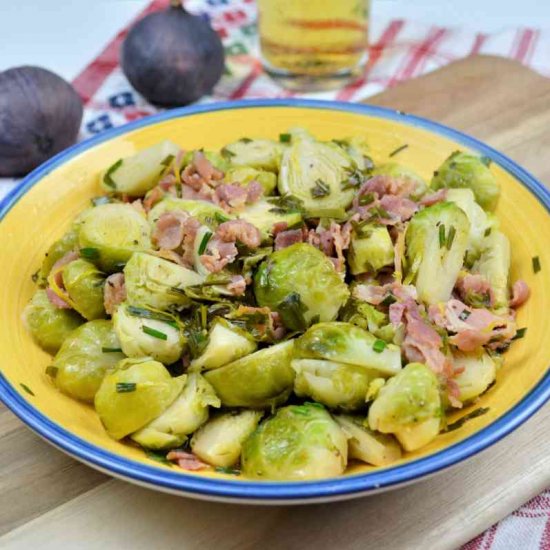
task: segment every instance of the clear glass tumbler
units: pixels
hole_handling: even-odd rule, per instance
[[[266,72],[287,88],[298,91],[314,91],[338,88],[356,78],[361,72],[367,60],[368,52],[368,36],[370,0],[258,0],[260,43],[264,68]]]

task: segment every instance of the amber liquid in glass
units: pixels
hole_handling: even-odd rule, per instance
[[[336,88],[357,77],[367,59],[369,10],[370,0],[258,0],[260,43],[264,67],[268,73],[288,88],[296,90],[320,90]]]

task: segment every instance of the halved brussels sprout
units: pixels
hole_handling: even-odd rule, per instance
[[[102,186],[106,191],[124,194],[134,197],[139,197],[143,196],[158,183],[161,176],[174,158],[181,149],[171,141],[166,140],[142,150],[129,157],[118,160],[101,174],[100,179]]]
[[[510,247],[509,241],[506,235],[500,231],[493,229],[489,235],[482,240],[481,247],[481,252],[479,257],[472,267],[472,273],[476,273],[482,275],[490,284],[493,291],[494,299],[494,308],[503,311],[507,309],[509,301],[509,274],[511,258]]]
[[[118,362],[125,357],[121,350],[121,346],[112,328],[111,322],[106,320],[93,320],[82,325],[74,330],[65,340],[53,360],[53,369],[49,370],[57,387],[64,393],[79,400],[92,401],[106,373],[115,367]]]
[[[432,189],[449,188],[468,188],[472,190],[475,196],[476,200],[484,210],[494,211],[496,207],[500,194],[500,186],[484,158],[467,153],[456,151],[450,155],[434,174],[431,183]]]
[[[229,160],[232,166],[243,166],[278,173],[282,150],[281,144],[271,140],[261,139],[242,139],[225,146],[222,150],[222,155]]]
[[[453,362],[456,370],[461,371],[454,379],[459,388],[460,392],[459,399],[463,402],[469,401],[484,393],[495,380],[496,376],[496,365],[492,358],[485,352],[480,354],[472,353],[458,353],[454,353]]]
[[[442,202],[426,208],[414,215],[407,228],[406,235],[406,252],[409,268],[406,280],[415,280],[419,299],[430,304],[447,301],[456,282],[458,274],[462,267],[467,246],[470,228],[470,224],[464,211],[455,204],[450,202]]]
[[[51,353],[56,353],[70,333],[85,321],[74,311],[69,309],[60,309],[54,306],[48,298],[45,290],[37,290],[23,311],[22,317],[25,327],[42,349]]]
[[[387,344],[365,330],[350,323],[340,322],[318,323],[308,329],[301,337],[296,340],[294,353],[295,357],[321,359],[354,365],[374,370],[377,375],[392,376],[401,371],[401,353],[399,347],[393,344]]]
[[[78,233],[76,229],[71,229],[51,245],[46,253],[40,270],[38,276],[38,281],[40,284],[44,284],[54,264],[69,252],[78,249]]]
[[[120,341],[121,347],[126,356],[134,358],[149,357],[166,364],[171,364],[178,360],[182,355],[186,342],[184,335],[175,317],[168,314],[144,308],[132,306],[122,302],[116,309],[113,315],[113,327]]]
[[[97,268],[94,264],[83,259],[77,259],[64,266],[62,272],[62,276],[64,287],[70,298],[70,303],[75,310],[88,320],[92,320],[105,317],[104,300],[104,285],[105,277]]]
[[[330,321],[336,318],[339,310],[349,297],[349,290],[336,271],[332,263],[321,251],[306,243],[299,243],[273,253],[268,259],[261,264],[254,279],[254,291],[259,306],[267,306],[281,314],[285,325],[292,330],[303,330],[316,319],[320,321]]]
[[[252,410],[245,410],[241,411],[233,411],[218,415],[207,422],[193,435],[191,442],[191,448],[194,454],[207,463],[217,467],[227,468],[233,466],[239,461],[243,444],[256,428],[263,414],[264,413]]]
[[[414,171],[411,169],[395,162],[390,162],[375,166],[371,173],[372,176],[381,175],[389,176],[390,178],[400,180],[405,180],[414,184],[414,190],[411,194],[411,198],[415,200],[419,199],[422,195],[426,193],[428,186],[425,180]]]
[[[327,217],[340,218],[344,217],[346,208],[351,204],[355,189],[342,189],[342,183],[355,167],[353,160],[342,148],[316,141],[309,136],[293,135],[291,145],[284,152],[281,163],[278,182],[279,192],[283,195],[291,195],[301,200],[309,217]]]
[[[272,172],[257,169],[247,166],[238,166],[229,169],[225,175],[225,181],[228,183],[238,183],[242,185],[246,185],[253,181],[257,181],[262,187],[264,195],[271,195],[276,188],[277,184],[277,176]]]
[[[376,466],[386,466],[400,459],[402,455],[401,448],[395,439],[392,435],[377,433],[364,426],[364,418],[345,415],[337,415],[333,417],[348,437],[348,457],[351,459],[357,459]]]
[[[213,323],[210,329],[208,337],[208,342],[206,346],[199,357],[193,360],[191,364],[191,369],[196,370],[206,370],[215,369],[227,364],[251,353],[257,349],[257,344],[250,334],[233,325],[222,318],[217,318]]]
[[[290,363],[296,374],[294,385],[294,392],[301,397],[310,397],[315,401],[323,404],[330,408],[339,408],[343,410],[355,410],[365,407],[367,394],[370,382],[379,376],[377,372],[359,366],[318,359],[295,359]]]
[[[352,158],[358,169],[363,170],[367,169],[370,170],[373,166],[372,160],[370,158],[371,151],[367,139],[362,136],[354,136],[331,141],[332,143],[344,149],[349,155]]]
[[[244,219],[259,229],[262,235],[263,241],[271,235],[274,224],[280,222],[286,222],[288,226],[293,226],[298,224],[302,221],[302,217],[301,213],[297,211],[291,212],[282,212],[277,207],[266,200],[262,199],[253,204],[246,206],[244,210],[239,214],[239,218]]]
[[[374,274],[384,267],[394,263],[394,246],[388,230],[386,226],[376,224],[372,223],[361,226],[359,230],[353,232],[351,238],[348,260],[351,274],[355,275],[365,273],[370,273]]]
[[[437,378],[431,369],[424,364],[416,363],[410,363],[394,377],[390,378],[380,390],[378,395],[370,407],[368,417],[368,422],[370,429],[386,433],[394,433],[407,450],[413,450],[426,444],[438,434],[441,419],[442,407]],[[436,425],[438,430],[433,430]]]
[[[82,220],[79,233],[79,242],[82,256],[85,249],[86,258],[94,261],[102,269],[108,272],[120,270],[121,265],[129,260],[133,252],[151,248],[150,233],[150,227],[145,217],[129,204],[114,203],[100,205],[87,211]]]
[[[279,409],[275,415],[262,423],[244,444],[241,459],[243,473],[250,478],[276,480],[302,480],[335,477],[343,473],[347,464],[347,437],[323,406],[315,403],[307,403],[303,405],[292,405]]]
[[[226,212],[221,208],[210,202],[201,200],[187,199],[172,197],[166,197],[156,204],[148,213],[148,219],[151,224],[155,224],[163,213],[175,211],[183,211],[196,218],[203,224],[213,229],[217,227],[219,224],[229,220],[233,217]]]
[[[186,440],[188,435],[194,432],[209,419],[209,406],[220,407],[220,402],[210,384],[199,373],[192,373],[187,376],[183,390],[171,405],[158,417],[144,427],[131,435],[132,439],[142,446],[151,449],[162,449],[180,447]]]
[[[294,380],[294,372],[290,365],[292,357],[294,342],[289,340],[261,350],[241,358],[220,368],[208,371],[204,375],[207,380],[214,388],[224,406],[235,407],[268,408],[286,401],[291,391]]]
[[[173,307],[186,307],[192,302],[185,294],[184,289],[189,286],[197,285],[203,283],[204,277],[187,268],[155,256],[143,253],[134,253],[124,268],[126,290],[128,303],[137,306],[143,306],[163,310]]]
[[[372,305],[352,298],[346,305],[340,313],[339,318],[342,321],[351,323],[369,332],[388,343],[395,342],[396,330],[389,321],[389,316]]]
[[[115,439],[120,439],[140,429],[159,416],[171,405],[180,393],[185,382],[186,374],[172,379],[169,372],[163,364],[148,358],[126,359],[119,362],[116,369],[105,376],[95,396],[95,408],[107,432]]]
[[[486,231],[490,230],[495,224],[495,219],[489,215],[479,206],[471,189],[450,189],[447,193],[446,200],[454,203],[462,209],[467,216],[470,223],[470,227],[467,250],[467,260],[469,264],[479,257],[481,250],[481,245]]]

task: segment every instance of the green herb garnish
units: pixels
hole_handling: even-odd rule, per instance
[[[375,197],[373,193],[369,192],[364,194],[360,196],[358,201],[359,205],[364,206],[372,203],[375,199]]]
[[[282,143],[290,143],[291,141],[291,134],[287,133],[283,133],[279,134],[279,141]]]
[[[446,242],[445,231],[445,226],[446,225],[443,224],[439,225],[439,235],[438,233],[439,240],[439,247],[442,248],[444,247]]]
[[[465,321],[466,321],[471,314],[471,312],[467,310],[463,310],[458,316],[460,320]]]
[[[136,389],[137,384],[132,382],[125,383],[123,382],[118,382],[120,383],[116,383],[116,392],[119,393],[130,393],[135,391]]]
[[[46,367],[45,372],[50,377],[55,379],[58,373],[59,368],[53,365],[51,365]]]
[[[511,339],[513,340],[517,340],[522,338],[525,336],[527,329],[527,327],[524,327],[517,330],[515,336]]]
[[[387,345],[386,342],[380,339],[377,339],[374,343],[372,347],[374,352],[379,353],[383,352]]]
[[[535,274],[539,272],[541,269],[540,257],[536,256],[532,258],[532,263],[533,271]]]
[[[252,142],[253,140],[247,137],[243,137],[239,139],[239,141],[246,144]]]
[[[178,328],[178,324],[170,315],[160,312],[150,310],[145,308],[134,306],[129,305],[125,307],[127,311],[130,315],[137,317],[145,318],[163,322],[173,327],[174,328]],[[181,289],[176,289],[182,292]]]
[[[120,348],[102,347],[102,353],[113,353],[122,352],[122,349]]]
[[[153,328],[146,325],[142,325],[142,330],[144,333],[160,340],[167,340],[168,338],[167,334],[157,330]]]
[[[481,155],[480,160],[486,167],[489,167],[491,165],[492,161],[493,160],[486,156],[482,156]]]
[[[321,179],[316,179],[314,186],[310,190],[312,198],[322,198],[330,195],[330,186],[325,182]]]
[[[96,248],[90,247],[80,248],[80,255],[84,258],[91,260],[95,260],[99,258],[99,250]]]
[[[405,144],[392,151],[389,155],[390,158],[395,156],[410,146],[407,144]]]
[[[105,173],[103,178],[103,182],[108,186],[114,189],[116,189],[116,184],[112,178],[113,177],[111,177],[118,168],[122,165],[124,159],[120,159],[112,165]]]
[[[162,463],[166,465],[173,466],[173,463],[171,462],[166,458],[166,454],[161,453],[163,452],[153,451],[148,449],[144,449],[146,457],[152,460]]]
[[[453,431],[462,427],[467,421],[485,414],[491,409],[488,408],[478,408],[462,417],[458,420],[453,423],[448,425],[442,432],[445,433]]]
[[[240,470],[228,467],[223,467],[217,466],[219,467],[215,467],[215,471],[221,473],[223,473],[229,475],[233,475],[237,476],[241,475],[241,471]]]
[[[34,392],[25,384],[24,383],[20,383],[20,385],[24,391],[31,395],[31,396],[35,396]]]
[[[493,228],[489,227],[485,230],[484,235],[486,237],[488,237],[491,233],[492,229]]]
[[[203,237],[198,248],[198,256],[202,255],[205,251],[208,243],[213,235],[213,233],[211,232],[206,232]]]
[[[455,236],[456,232],[456,228],[453,226],[451,226],[448,233],[446,243],[446,247],[449,251],[451,249]]]
[[[388,306],[397,301],[394,295],[390,293],[380,302],[380,305],[387,306]]]

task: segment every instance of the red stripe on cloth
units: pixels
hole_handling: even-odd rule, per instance
[[[526,29],[522,31],[521,35],[514,58],[515,59],[520,62],[524,62],[529,51],[531,43],[534,33],[531,29]]]
[[[150,13],[166,7],[167,3],[166,0],[153,0],[127,27],[122,30],[109,42],[96,59],[95,59],[82,70],[80,74],[76,76],[72,83],[85,104],[87,104],[107,78],[118,65],[119,59],[119,50],[122,42],[127,34],[130,27],[139,19]]]
[[[363,76],[358,80],[345,87],[337,94],[336,99],[342,101],[348,101],[355,93],[359,89],[368,81],[368,77],[373,67],[381,57],[385,49],[389,47],[395,40],[404,25],[404,20],[393,20],[384,31],[378,41],[369,48],[369,59]]]
[[[483,33],[477,33],[475,39],[475,40],[469,55],[475,55],[479,53],[481,49],[487,38],[487,34]]]
[[[260,63],[256,61],[253,66],[250,73],[241,83],[230,95],[230,99],[235,100],[244,97],[252,85],[254,81],[258,78],[262,71]]]
[[[533,34],[530,45],[528,53],[525,60],[526,63],[529,64],[531,63],[533,55],[536,49],[540,36],[540,31],[538,30],[532,30]]]

